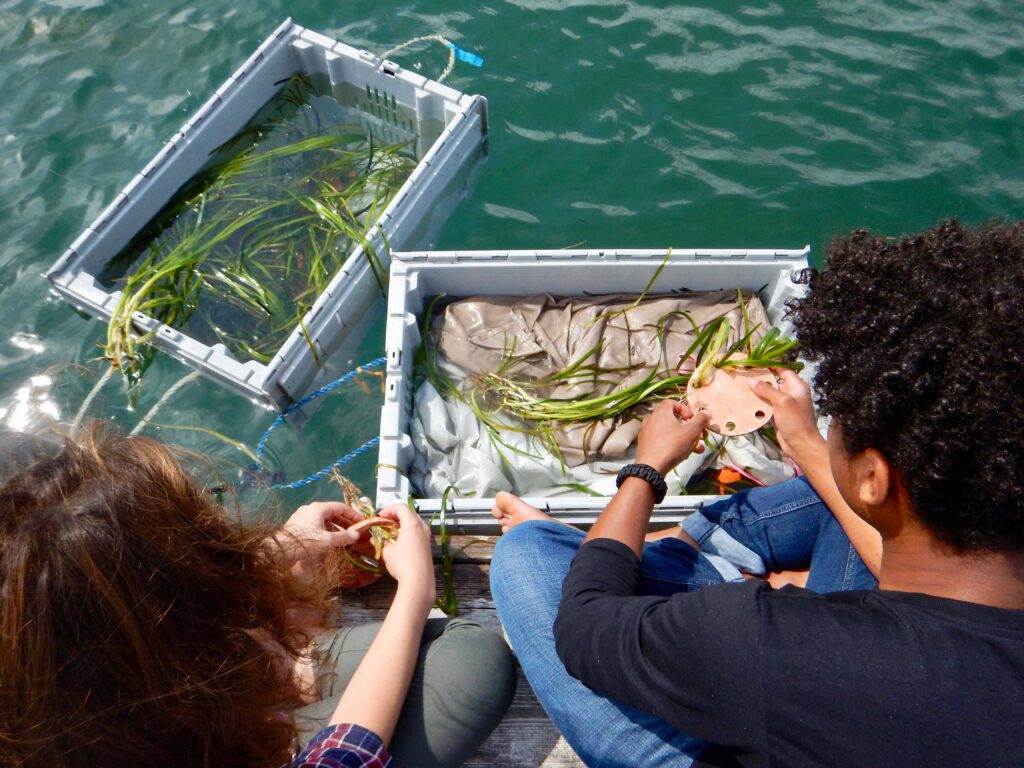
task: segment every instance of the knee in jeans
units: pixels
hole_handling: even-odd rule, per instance
[[[516,573],[522,571],[523,563],[550,551],[553,541],[559,534],[558,528],[565,527],[558,524],[545,521],[526,521],[512,528],[500,537],[493,551],[491,565],[491,579],[504,573],[506,569],[514,569]]]

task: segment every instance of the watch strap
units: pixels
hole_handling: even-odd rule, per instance
[[[667,484],[663,476],[654,468],[646,464],[634,463],[625,466],[620,470],[616,478],[616,488],[620,487],[624,480],[629,477],[636,477],[645,481],[650,484],[655,494],[655,503],[659,504],[663,501],[667,493]]]

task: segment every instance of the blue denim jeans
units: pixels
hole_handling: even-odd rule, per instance
[[[589,767],[622,768],[634,766],[689,766],[707,744],[684,734],[653,715],[602,697],[568,674],[557,655],[552,628],[560,600],[562,583],[585,534],[580,531],[548,520],[522,523],[503,535],[495,550],[490,573],[492,594],[510,642],[537,697],[566,740]],[[827,508],[804,480],[795,480],[775,486],[750,490],[709,506],[684,526],[708,552],[699,552],[675,537],[645,544],[639,593],[668,595],[740,579],[742,570],[810,568],[808,587],[813,582],[819,591],[871,588],[876,584]]]
[[[786,570],[810,569],[806,588],[821,593],[867,589],[875,589],[877,583],[859,557],[841,527],[804,477],[776,485],[736,494],[687,517],[680,525],[699,545],[703,553],[724,558],[742,572],[758,575]]]

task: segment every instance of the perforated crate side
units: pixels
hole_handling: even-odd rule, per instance
[[[466,108],[441,135],[416,170],[400,189],[366,237],[370,247],[385,270],[390,264],[390,249],[423,246],[432,240],[460,201],[468,195],[485,157],[484,133],[486,101],[478,96],[466,101]],[[351,340],[334,318],[341,314],[362,316],[381,294],[370,268],[365,247],[359,247],[347,259],[340,273],[334,278],[307,314],[304,323],[323,360],[344,354],[338,350],[352,346]],[[296,328],[268,367],[267,382],[296,400],[329,380],[334,368],[319,370],[308,351],[308,340],[301,328]]]
[[[542,292],[562,295],[641,292],[665,259],[666,250],[607,249],[580,251],[490,251],[405,252],[393,254],[386,335],[388,360],[387,393],[382,411],[377,496],[377,505],[406,501],[410,488],[406,477],[413,458],[409,432],[413,391],[413,364],[420,342],[419,324],[429,301],[441,292],[452,298],[469,295],[525,295]],[[654,293],[676,289],[709,290],[723,288],[761,289],[771,321],[781,323],[786,299],[800,294],[806,288],[792,281],[807,265],[808,247],[800,250],[676,249],[649,290]],[[497,530],[490,511],[494,499],[457,497],[451,493],[446,520],[452,531],[484,533]],[[608,498],[581,496],[531,498],[527,492],[523,498],[565,521],[584,526],[592,523],[608,503]],[[651,524],[669,524],[719,498],[715,496],[669,496],[655,510]],[[440,510],[441,498],[416,498],[417,507],[427,518]]]
[[[445,162],[478,164],[486,150],[486,101],[438,84],[288,21],[282,24],[177,131],[153,158],[78,237],[46,273],[54,288],[78,308],[108,321],[119,300],[120,291],[108,291],[94,278],[206,163],[213,151],[234,135],[278,92],[282,81],[297,73],[324,75],[350,98],[340,101],[403,130],[411,128],[420,134],[420,164],[378,221],[368,241],[386,256],[385,240],[396,247],[424,247],[468,188],[468,183],[429,211],[406,211],[430,194],[444,195],[460,172],[470,178],[476,168],[446,169]],[[308,393],[319,372],[302,330],[298,326],[270,364],[237,360],[221,344],[206,345],[173,328],[160,329],[153,344],[208,376],[250,398],[283,408]],[[372,276],[357,267],[361,251],[353,254],[331,284],[330,294],[317,301],[305,321],[324,357],[340,346],[357,324],[328,316],[343,304],[353,304],[352,297],[369,291]],[[431,120],[439,121],[444,139],[428,147],[424,132]],[[155,328],[156,320],[139,315],[137,324],[142,331]],[[351,279],[358,284],[342,290],[342,282]],[[458,122],[465,126],[457,134],[451,130]],[[472,126],[463,119],[472,112]],[[367,302],[356,302],[364,311]]]
[[[412,385],[415,354],[421,342],[421,332],[417,317],[406,311],[408,301],[416,296],[416,275],[409,276],[401,263],[393,261],[392,265],[386,324],[386,356],[385,403],[381,411],[377,498],[384,496],[392,500],[406,500],[409,495],[409,484],[404,472],[399,470],[409,467],[414,459],[414,451],[409,433],[409,423],[413,399]]]

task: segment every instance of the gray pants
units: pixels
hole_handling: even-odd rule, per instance
[[[496,634],[466,620],[429,619],[426,625],[412,681],[389,748],[399,768],[429,768],[461,765],[475,752],[500,721],[511,702],[515,689],[516,679],[514,658],[505,641]],[[300,737],[304,743],[326,725],[344,690],[380,628],[380,622],[341,628],[323,635],[317,641],[323,655],[319,672],[322,699],[299,710]]]

